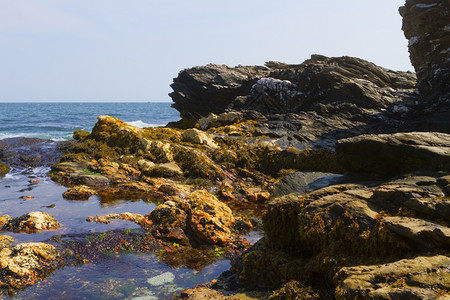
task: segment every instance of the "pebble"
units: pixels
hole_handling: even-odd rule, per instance
[[[148,279],[147,280],[148,283],[153,286],[158,286],[172,282],[175,278],[175,276],[173,273],[169,272],[166,272],[162,274]]]

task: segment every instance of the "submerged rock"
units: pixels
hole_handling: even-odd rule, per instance
[[[173,282],[175,280],[175,276],[173,273],[169,272],[165,272],[165,273],[159,275],[148,279],[147,280],[148,283],[153,286],[160,286],[169,283]]]

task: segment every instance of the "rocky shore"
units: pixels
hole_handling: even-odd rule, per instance
[[[180,112],[181,120],[165,127],[137,128],[110,116],[99,116],[92,132],[74,131],[74,140],[49,147],[36,147],[48,150],[30,155],[21,153],[12,140],[0,142],[0,176],[17,163],[52,165],[49,177],[68,188],[63,195],[66,199],[86,200],[95,195],[106,198],[118,195],[133,195],[157,204],[154,210],[139,214],[127,212],[90,217],[85,221],[107,224],[116,218],[140,225],[137,231],[100,233],[89,241],[70,240],[57,237],[45,243],[22,243],[14,245],[7,232],[31,232],[56,229],[60,222],[43,212],[30,212],[20,217],[0,216],[0,264],[0,290],[5,292],[31,285],[57,268],[96,259],[105,251],[155,253],[170,266],[199,269],[221,256],[232,259],[232,268],[213,281],[184,292],[178,298],[190,299],[448,299],[450,287],[450,148],[448,47],[449,5],[447,1],[407,1],[400,11],[416,73],[392,71],[354,57],[332,58],[316,55],[298,65],[270,62],[263,66],[238,66],[210,65],[182,70],[172,84],[173,107]],[[243,237],[251,231],[262,231],[265,235],[254,245]],[[26,140],[29,145],[46,142]]]

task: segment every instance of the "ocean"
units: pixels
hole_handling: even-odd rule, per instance
[[[27,137],[47,139],[58,141],[68,140],[72,138],[73,131],[79,129],[90,131],[96,122],[99,115],[109,115],[118,118],[131,125],[139,127],[164,126],[169,122],[179,120],[179,112],[169,106],[172,104],[168,102],[124,103],[45,103],[0,103],[0,139],[15,137]]]

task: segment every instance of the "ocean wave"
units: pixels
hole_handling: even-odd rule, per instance
[[[126,122],[126,123],[133,126],[141,128],[150,127],[164,126],[162,125],[164,124],[152,124],[146,123],[141,120],[136,120],[138,121],[134,121]]]
[[[46,133],[28,133],[20,132],[18,133],[0,133],[0,140],[6,139],[9,138],[38,138],[47,140],[60,141],[64,141],[71,140],[73,135],[73,131],[62,135],[61,133],[56,134]]]

